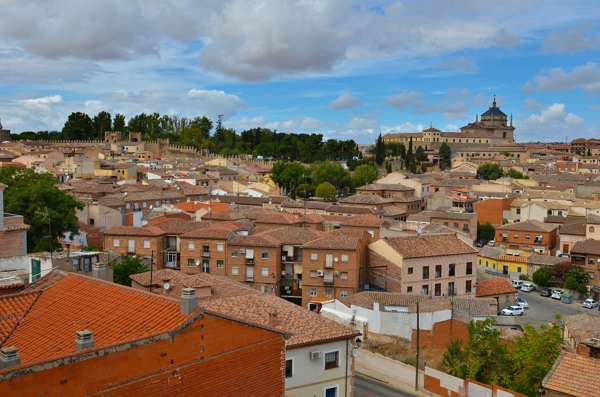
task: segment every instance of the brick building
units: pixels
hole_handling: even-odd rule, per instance
[[[503,219],[509,217],[505,215],[505,211],[510,212],[512,202],[516,199],[513,197],[503,197],[501,198],[490,198],[485,200],[479,201],[474,204],[474,212],[477,213],[478,222],[481,224],[490,223],[495,227],[502,225]]]
[[[114,226],[107,230],[104,235],[104,249],[115,254],[128,255],[140,255],[149,263],[153,263],[153,269],[161,269],[165,267],[165,263],[163,257],[160,253],[164,250],[165,231],[157,226],[138,227],[130,226]]]
[[[575,243],[571,250],[571,263],[582,267],[591,276],[590,285],[597,287],[600,287],[600,241],[593,239],[585,239],[587,240]]]
[[[0,182],[0,271],[5,270],[12,270],[19,269],[24,270],[30,268],[29,261],[27,255],[27,237],[26,233],[30,226],[25,224],[22,216],[6,213],[4,211],[4,190],[8,187]]]
[[[558,242],[558,226],[547,224],[534,220],[530,220],[525,222],[519,222],[506,224],[496,228],[495,241],[495,246],[506,249],[510,253],[515,253],[527,256],[533,253],[545,255],[550,255],[555,248]]]
[[[499,308],[504,308],[509,306],[516,301],[516,289],[504,278],[496,278],[498,279],[483,280],[477,281],[476,296],[478,298],[492,298],[496,300]]]
[[[284,395],[285,339],[289,335],[268,325],[254,324],[199,307],[194,289],[186,289],[180,300],[160,296],[83,276],[54,271],[31,285],[22,293],[0,297],[0,307],[13,315],[3,321],[11,330],[3,335],[0,362],[0,389],[7,395],[37,396],[96,395],[151,396],[210,395],[279,396]],[[60,321],[55,320],[60,313]]]

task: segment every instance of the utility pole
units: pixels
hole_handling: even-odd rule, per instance
[[[416,350],[415,381],[415,391],[418,391],[419,368],[419,364],[420,342],[420,315],[419,302],[416,303],[417,313],[417,326],[416,331],[417,329],[416,342]]]
[[[149,292],[152,292],[153,277],[153,273],[154,255],[154,250],[152,251],[151,260],[150,278],[150,283]]]

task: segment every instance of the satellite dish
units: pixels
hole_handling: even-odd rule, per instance
[[[338,262],[338,257],[335,257],[334,260],[336,262]]]
[[[358,356],[358,351],[357,349],[353,349],[352,352],[352,356],[355,358],[359,357]]]
[[[153,209],[153,205],[150,205],[149,209],[152,210]]]
[[[417,227],[416,232],[420,235],[422,233],[422,229],[419,227]]]
[[[124,196],[128,196],[127,195],[128,192],[125,192],[124,195]]]
[[[286,275],[286,271],[284,269],[281,273],[282,276],[285,276]]]
[[[164,283],[163,287],[166,291],[167,290],[170,288],[170,284],[168,283]]]
[[[200,260],[196,260],[196,264],[195,262],[196,266],[198,266],[200,265]]]

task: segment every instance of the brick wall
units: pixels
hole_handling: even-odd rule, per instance
[[[280,291],[278,286],[281,278],[281,247],[265,247],[261,246],[239,245],[229,245],[227,249],[227,276],[233,279],[250,285],[259,290],[263,287],[269,287],[270,292],[273,288],[276,295],[280,296]],[[249,251],[249,249],[254,251],[254,264],[246,264],[246,254],[241,252],[241,250]],[[248,268],[253,268],[253,279],[251,280],[246,277]],[[262,259],[262,253],[264,251],[268,252],[268,259]],[[233,258],[232,254],[233,249],[238,251],[238,256]],[[266,276],[263,276],[262,271],[263,268],[267,269]],[[233,274],[233,268],[237,268],[238,275]]]
[[[436,323],[435,323],[432,330],[420,330],[420,339],[419,343],[421,347],[437,349],[446,349],[445,343],[458,338],[462,340],[466,343],[468,340],[467,324],[455,319],[452,319]],[[412,333],[412,346],[416,348],[416,338],[417,332],[415,328]]]
[[[367,270],[367,281],[385,289],[391,292],[403,293],[407,292],[402,290],[402,268],[398,266],[374,252],[369,250],[368,264],[369,268]],[[387,266],[385,267],[378,267],[380,266]]]
[[[172,338],[158,337],[146,344],[141,343],[131,344],[128,349],[111,348],[103,354],[87,353],[88,358],[79,362],[76,357],[59,358],[53,363],[43,364],[10,372],[0,372],[0,388],[3,394],[37,397],[42,390],[45,397],[98,395],[103,396],[183,396],[192,395],[215,396],[219,395],[258,396],[284,396],[284,369],[285,351],[283,338],[280,334],[206,314]]]
[[[104,249],[106,250],[110,249],[115,254],[127,255],[129,250],[128,243],[129,240],[134,240],[134,250],[137,255],[150,258],[154,255],[154,269],[156,270],[164,268],[164,253],[160,253],[163,249],[163,236],[134,236],[114,235],[104,234]],[[144,248],[144,241],[148,239],[150,243],[149,248]],[[115,238],[119,240],[119,246],[115,248],[114,243]]]
[[[203,262],[207,260],[209,264],[208,271],[210,274],[223,275],[227,275],[227,240],[210,239],[202,238],[186,237],[181,239],[180,252],[180,269],[183,273],[190,274],[198,274],[203,272]],[[191,266],[188,264],[190,260],[194,263],[198,260],[200,261],[200,266]],[[208,244],[208,255],[203,255],[204,248],[204,244]],[[223,250],[218,252],[218,244],[222,244]],[[191,243],[193,243],[193,250],[189,249]]]
[[[8,257],[26,254],[26,231],[0,231],[0,247],[3,247],[0,251],[0,257]]]
[[[478,220],[480,224],[484,224],[489,221],[494,227],[502,225],[503,211],[510,210],[510,206],[515,198],[511,198],[495,199],[489,199],[477,202],[474,205],[474,212],[476,212],[478,216]]]

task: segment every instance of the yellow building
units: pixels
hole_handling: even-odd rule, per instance
[[[515,256],[506,254],[506,250],[494,247],[486,246],[477,254],[477,262],[486,272],[507,275],[511,275],[516,277],[520,274],[528,274],[528,260],[526,256]]]

